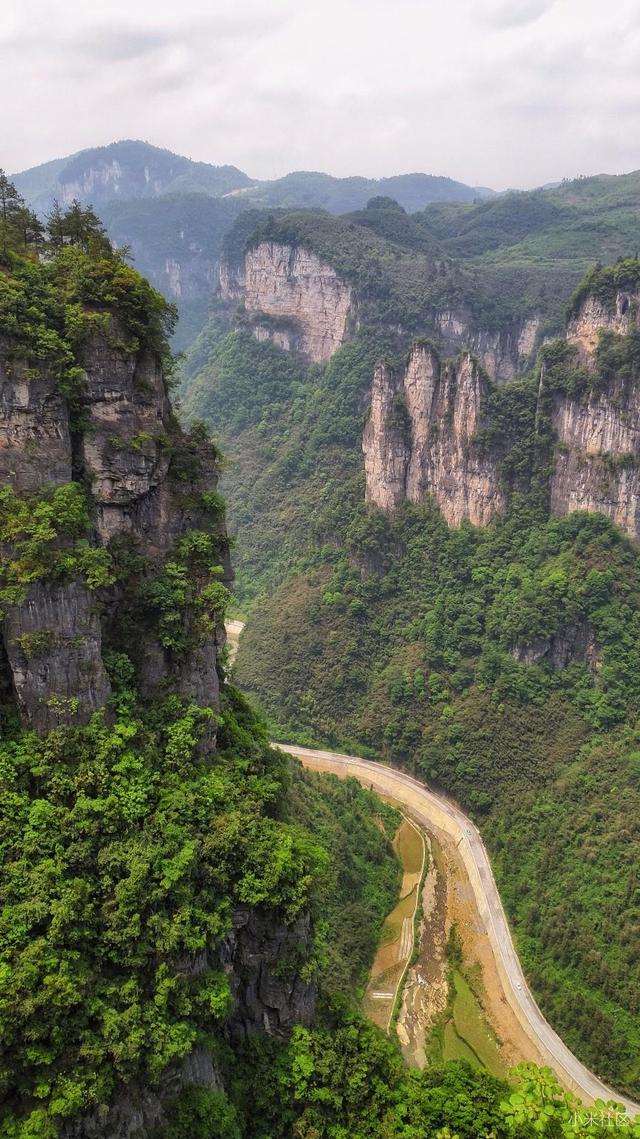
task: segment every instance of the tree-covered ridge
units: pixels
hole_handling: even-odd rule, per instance
[[[70,387],[80,382],[81,367],[76,353],[94,326],[106,327],[112,315],[117,314],[128,337],[127,346],[132,352],[145,347],[169,361],[167,338],[173,327],[176,310],[127,263],[125,254],[113,248],[95,212],[75,202],[65,211],[55,204],[45,226],[41,226],[38,237],[25,245],[23,232],[12,224],[10,213],[0,239],[0,333],[7,358],[23,360],[31,367],[47,371],[59,381],[63,393],[68,396]]]
[[[86,149],[62,159],[54,160],[14,175],[14,181],[19,190],[40,213],[47,213],[54,199],[73,194],[83,196],[85,185],[89,187],[94,205],[101,206],[112,199],[151,198],[159,195],[181,192],[195,192],[218,196],[251,184],[251,179],[235,167],[198,162],[140,140],[120,140],[106,146]]]
[[[253,203],[275,207],[309,207],[327,209],[334,214],[361,208],[373,194],[392,194],[408,209],[420,209],[433,201],[470,201],[492,193],[488,190],[479,190],[449,178],[420,173],[412,173],[377,179],[361,177],[336,177],[316,171],[298,171],[270,181],[253,179],[233,166],[197,162],[140,140],[121,140],[106,146],[86,149],[65,158],[54,160],[14,175],[15,184],[35,208],[47,211],[53,198],[68,186],[81,187],[87,180],[99,206],[106,200],[141,197],[145,199],[181,192],[196,192],[218,197],[235,193]]]
[[[567,299],[596,259],[605,264],[637,254],[640,241],[637,204],[640,171],[628,175],[582,178],[554,187],[524,192],[511,192],[490,200],[473,204],[445,203],[432,204],[415,217],[442,245],[449,255],[460,259],[483,280],[485,288],[508,310],[539,311],[546,319],[551,333],[562,328]]]
[[[468,313],[471,325],[481,328],[496,328],[520,313],[510,313],[495,292],[488,291],[481,276],[469,271],[463,262],[451,257],[438,241],[402,212],[379,207],[380,199],[374,199],[365,210],[337,217],[317,211],[305,210],[248,212],[240,217],[223,241],[223,256],[233,264],[241,261],[246,250],[266,240],[309,249],[334,268],[339,276],[354,287],[358,304],[358,317],[369,333],[375,335],[386,329],[417,335],[435,327],[434,321],[437,314],[452,308]]]

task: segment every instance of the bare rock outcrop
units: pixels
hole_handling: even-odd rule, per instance
[[[598,642],[592,625],[586,621],[569,624],[559,634],[546,638],[540,638],[528,644],[513,646],[512,656],[519,663],[527,665],[547,664],[555,671],[561,670],[576,661],[586,664],[594,677],[601,668],[601,647]]]
[[[313,362],[325,362],[339,349],[346,339],[348,322],[353,306],[352,288],[341,279],[335,269],[321,260],[314,252],[299,246],[291,246],[272,241],[263,241],[247,250],[243,264],[235,269],[223,263],[220,274],[221,298],[228,300],[243,300],[247,313],[256,317],[256,331],[259,339],[272,339],[288,350],[295,348]]]
[[[534,316],[506,324],[502,329],[492,331],[476,329],[469,315],[452,311],[445,311],[438,314],[436,321],[438,331],[445,353],[453,354],[465,349],[470,351],[478,358],[489,377],[497,383],[507,382],[523,372],[533,360],[542,339],[542,317]]]
[[[304,980],[294,962],[306,959],[311,950],[311,923],[308,915],[301,916],[291,925],[279,924],[269,911],[247,906],[239,906],[233,916],[233,928],[221,944],[219,960],[229,976],[234,1000],[234,1008],[225,1030],[234,1043],[259,1033],[280,1037],[287,1036],[295,1024],[310,1025],[313,1019],[316,1000],[316,986],[312,981]]]
[[[595,293],[588,292],[567,324],[566,340],[577,349],[579,361],[586,367],[593,367],[600,334],[604,330],[620,335],[626,335],[634,329],[640,327],[640,291],[628,289],[617,289],[613,301],[608,304]]]
[[[212,522],[201,503],[217,484],[216,460],[209,448],[191,449],[171,410],[160,361],[153,352],[128,343],[125,331],[114,317],[88,338],[78,358],[85,371],[73,424],[69,407],[53,377],[12,356],[11,345],[0,345],[0,475],[4,484],[21,496],[32,496],[80,480],[88,487],[95,531],[87,540],[108,548],[124,540],[141,563],[140,576],[150,578],[159,573],[175,544],[192,529],[216,533],[223,581],[230,581],[231,571],[223,518]],[[115,631],[126,610],[126,590],[121,581],[95,595],[81,576],[59,576],[33,581],[20,601],[5,604],[1,631],[5,676],[23,724],[42,732],[64,723],[82,724],[109,702],[110,688],[103,662],[103,640],[119,646]],[[143,639],[132,635],[130,653],[137,663],[140,692],[147,698],[165,694],[168,687],[204,706],[216,705],[218,694],[217,660],[224,643],[223,627],[193,637],[188,649],[178,653],[163,645],[150,628]],[[2,559],[11,562],[12,546],[5,542]]]
[[[413,347],[403,374],[398,377],[389,366],[379,363],[375,374],[371,400],[371,413],[366,426],[363,441],[367,499],[389,514],[405,500],[417,503],[432,495],[450,525],[459,525],[465,518],[477,525],[485,525],[504,510],[504,496],[499,483],[496,464],[475,446],[474,437],[481,425],[483,399],[487,382],[477,362],[468,353],[455,361],[441,362],[436,351],[429,345],[418,344]]]
[[[579,510],[597,511],[606,515],[635,540],[640,540],[640,391],[619,387],[615,390],[592,395],[586,402],[564,395],[556,395],[553,400],[552,425],[558,441],[550,494],[551,511],[560,516]]]
[[[25,361],[12,359],[8,352],[8,346],[0,343],[0,483],[11,486],[18,492],[31,492],[40,490],[45,484],[60,485],[71,480],[71,453],[69,419],[67,409],[52,377],[44,373],[36,375],[31,373]]]
[[[5,605],[1,634],[8,683],[21,721],[29,728],[44,732],[63,723],[85,723],[96,710],[105,706],[110,696],[110,686],[101,655],[102,634],[98,610],[84,580],[62,581],[45,579],[30,583],[21,602]],[[24,360],[14,359],[7,344],[0,346],[0,475],[3,484],[21,495],[33,495],[46,488],[58,488],[71,481],[73,459],[69,412],[53,377],[45,372],[34,373]],[[10,543],[3,543],[2,558],[10,561],[13,555]]]
[[[101,627],[98,613],[90,591],[81,580],[68,582],[37,582],[30,586],[24,603],[6,608],[3,631],[4,645],[11,671],[14,694],[19,714],[26,725],[42,733],[67,722],[86,722],[94,712],[105,706],[110,696],[110,686],[101,657]]]
[[[576,351],[578,365],[595,376],[591,385],[582,396],[558,391],[551,395],[551,424],[558,443],[550,490],[551,511],[561,516],[576,511],[597,511],[606,515],[635,541],[640,540],[640,389],[630,373],[609,376],[605,382],[598,374],[598,346],[603,331],[621,338],[629,335],[640,327],[640,293],[639,289],[618,287],[605,301],[597,289],[586,292],[567,325],[566,340]],[[542,393],[548,382],[542,369]]]
[[[264,240],[251,247],[237,260],[222,259],[219,272],[219,293],[224,301],[241,303],[252,319],[253,335],[260,341],[270,341],[286,351],[297,350],[314,362],[324,363],[340,348],[355,325],[358,306],[355,289],[341,279],[337,271],[314,252],[304,246]],[[503,328],[492,330],[478,328],[471,312],[463,307],[442,310],[432,315],[425,332],[432,335],[448,356],[471,350],[478,358],[488,375],[498,383],[513,379],[533,359],[542,339],[542,317],[536,315],[507,323]],[[408,332],[400,325],[394,323],[390,331],[405,337]]]

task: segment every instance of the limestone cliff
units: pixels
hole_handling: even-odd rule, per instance
[[[615,384],[582,400],[556,393],[552,397],[552,426],[558,441],[550,492],[551,509],[554,514],[563,515],[579,510],[598,511],[606,515],[635,540],[640,540],[640,392],[635,385]]]
[[[567,326],[566,337],[567,341],[576,348],[580,362],[588,367],[593,367],[600,334],[604,330],[620,335],[626,335],[636,328],[640,327],[640,287],[616,288],[612,297],[606,300],[593,291],[587,292],[570,318]]]
[[[84,374],[75,422],[53,376],[28,369],[26,361],[14,358],[7,344],[0,360],[0,472],[4,485],[27,498],[79,481],[89,487],[95,544],[110,550],[125,543],[142,565],[142,578],[159,573],[172,548],[189,530],[212,526],[200,504],[202,495],[215,489],[217,478],[215,458],[205,446],[197,457],[177,425],[168,401],[160,361],[151,351],[127,346],[126,330],[113,317],[107,327],[95,331],[79,352]],[[10,675],[5,678],[24,724],[43,732],[62,723],[85,723],[98,708],[108,707],[110,688],[103,662],[103,641],[121,648],[127,590],[121,580],[94,594],[81,575],[59,575],[31,582],[18,602],[6,604],[2,628],[3,658]],[[150,625],[143,645],[134,638],[128,647],[136,660],[142,693],[149,698],[173,684],[178,692],[204,704],[215,704],[218,688],[216,660],[225,638],[221,627],[197,639],[180,655],[165,646]],[[226,579],[231,575],[223,524],[213,523]],[[10,562],[14,551],[5,542],[2,559]]]
[[[482,403],[487,387],[486,379],[474,358],[467,354],[457,360],[442,363],[436,351],[429,345],[417,344],[412,348],[404,371],[399,376],[386,364],[380,363],[376,369],[372,391],[370,415],[365,428],[363,443],[367,500],[392,513],[403,501],[422,502],[429,494],[433,497],[450,525],[459,525],[465,518],[477,525],[485,525],[504,510],[504,500],[495,463],[480,452],[473,441],[482,421]]]
[[[536,419],[541,457],[551,438],[555,447],[548,477],[550,510],[559,517],[578,510],[603,512],[635,541],[640,541],[640,390],[637,379],[636,343],[640,292],[619,288],[607,301],[588,289],[567,325],[565,340],[554,346],[556,364],[542,354]],[[434,498],[451,526],[466,518],[481,526],[504,511],[505,503],[497,472],[503,457],[504,439],[480,451],[474,438],[483,427],[483,406],[489,388],[480,368],[469,354],[443,365],[434,349],[418,345],[411,350],[405,370],[398,374],[381,362],[376,369],[371,392],[371,408],[363,439],[367,499],[390,514],[404,501],[421,502],[428,494]],[[608,364],[598,352],[603,332],[607,334]],[[528,346],[534,343],[537,330],[531,325]],[[452,331],[462,336],[461,325]]]
[[[241,302],[252,319],[254,334],[258,340],[270,340],[285,351],[298,350],[314,362],[323,362],[331,358],[346,340],[350,329],[357,326],[357,290],[340,278],[336,270],[308,248],[275,241],[262,241],[247,250],[239,260],[222,259],[220,266],[220,295],[223,300]],[[542,319],[537,316],[511,322],[497,330],[479,329],[470,311],[462,307],[435,312],[424,331],[433,336],[446,355],[470,350],[479,358],[487,374],[498,382],[507,382],[532,360],[542,339]],[[401,338],[408,335],[404,328],[393,324],[392,332]]]
[[[354,301],[352,288],[340,279],[336,271],[308,249],[266,240],[247,250],[242,264],[235,270],[226,263],[221,266],[220,284],[222,299],[242,299],[247,313],[255,318],[256,333],[259,339],[271,339],[287,350],[295,348],[313,362],[323,362],[329,359],[345,341],[349,318],[352,314]]]
[[[565,383],[558,383],[552,361],[543,360],[541,372],[541,393],[557,444],[550,491],[551,512],[561,515],[579,510],[598,511],[608,516],[634,540],[640,541],[640,391],[638,383],[638,346],[640,334],[640,262],[629,260],[605,268],[595,267],[586,277],[573,301],[566,331],[566,342],[572,352],[564,364]]]
[[[489,377],[496,382],[507,382],[523,372],[533,361],[542,338],[542,320],[538,315],[509,323],[499,330],[489,331],[476,328],[470,314],[448,310],[438,314],[436,320],[437,329],[444,351],[448,354],[454,354],[467,348],[477,356]]]

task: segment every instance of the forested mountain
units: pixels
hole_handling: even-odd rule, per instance
[[[218,197],[251,184],[251,178],[233,166],[217,166],[192,160],[138,140],[122,140],[106,146],[87,149],[63,159],[56,160],[14,175],[13,180],[17,189],[37,212],[48,210],[54,198],[68,206],[73,199],[89,202],[98,210],[109,201],[136,198],[149,199],[171,193],[201,193]]]
[[[338,178],[319,173],[299,172],[271,182],[254,180],[236,168],[196,162],[141,141],[125,140],[50,162],[13,176],[17,189],[37,213],[46,216],[55,200],[69,206],[74,199],[94,207],[104,222],[113,242],[129,249],[138,269],[179,308],[180,321],[173,345],[178,350],[188,347],[203,326],[217,283],[221,242],[240,212],[259,206],[311,206],[337,213],[364,207],[368,199],[377,194],[393,194],[407,209],[418,210],[433,202],[470,202],[480,195],[475,190],[451,179],[422,174],[401,175],[386,179]]]
[[[364,207],[370,198],[376,196],[391,196],[408,211],[421,210],[429,203],[446,202],[473,202],[481,198],[494,196],[492,190],[471,187],[446,177],[415,173],[373,179],[361,177],[336,177],[319,172],[299,171],[271,181],[258,182],[239,193],[249,199],[252,205],[285,208],[303,207],[324,209],[333,214],[340,214]]]
[[[321,173],[302,171],[271,181],[253,179],[233,166],[217,166],[192,160],[138,140],[123,140],[103,147],[91,148],[16,174],[13,179],[17,189],[36,211],[47,210],[55,197],[67,205],[75,198],[92,203],[97,209],[114,199],[153,198],[164,194],[201,193],[216,197],[240,194],[251,205],[316,207],[338,214],[363,207],[369,198],[377,194],[394,196],[407,210],[419,210],[433,202],[472,202],[478,198],[492,195],[493,191],[473,188],[449,178],[417,173],[378,179],[358,177],[336,177]]]
[[[397,896],[399,869],[389,845],[399,814],[357,783],[308,773],[268,743],[264,725],[230,681],[223,624],[232,576],[223,500],[218,490],[221,456],[203,428],[181,429],[169,401],[171,307],[111,246],[95,213],[78,206],[54,212],[46,230],[0,173],[0,469],[0,721],[0,1044],[0,1133],[8,1139],[338,1139],[420,1139],[430,1134],[509,1139],[582,1134],[582,1112],[549,1073],[530,1066],[513,1077],[519,1089],[459,1062],[408,1073],[397,1045],[361,1019],[355,1004],[386,914]],[[588,1133],[605,1135],[606,1121]]]
[[[590,273],[573,299],[561,338],[543,343],[559,320],[556,295],[508,299],[448,249],[448,237],[383,197],[345,218],[314,212],[244,212],[234,221],[195,195],[161,195],[121,224],[145,231],[164,257],[184,263],[184,244],[205,262],[221,241],[220,297],[181,374],[182,419],[208,421],[182,427],[170,403],[172,307],[113,247],[96,213],[79,202],[52,211],[46,226],[0,174],[0,721],[0,1135],[13,1139],[352,1139],[518,1139],[609,1134],[608,1121],[588,1121],[550,1075],[531,1066],[504,1082],[459,1062],[408,1072],[397,1045],[361,1019],[356,1002],[399,879],[390,843],[398,814],[357,784],[308,773],[270,745],[265,724],[232,683],[223,627],[233,579],[223,488],[237,536],[237,598],[249,617],[237,673],[281,732],[357,746],[416,771],[457,796],[475,814],[486,836],[523,960],[542,1005],[570,1045],[619,1089],[638,1095],[637,735],[640,601],[637,398],[640,265],[634,258]],[[172,248],[166,232],[179,224],[190,234]]]
[[[196,162],[140,141],[126,140],[44,164],[14,176],[18,190],[41,216],[49,211],[55,198],[67,206],[74,199],[95,207],[115,244],[129,247],[140,271],[179,308],[180,322],[174,343],[181,350],[189,346],[204,324],[217,285],[221,244],[240,213],[261,210],[280,212],[302,209],[349,215],[352,221],[390,242],[395,252],[439,252],[471,273],[468,294],[472,305],[478,298],[495,327],[540,311],[553,332],[561,330],[566,299],[593,260],[609,261],[637,253],[640,175],[604,176],[568,182],[546,189],[497,195],[444,178],[423,174],[399,175],[380,179],[342,178],[303,170],[272,181],[259,181],[232,167]],[[402,209],[365,209],[372,198],[381,206],[393,199]],[[489,296],[493,312],[486,307]]]
[[[640,398],[640,264],[633,258],[589,272],[578,291],[559,302],[559,283],[578,276],[578,257],[568,273],[560,256],[547,269],[535,261],[521,268],[526,280],[551,286],[509,293],[506,257],[487,278],[479,261],[453,255],[453,222],[427,225],[383,200],[361,214],[336,219],[304,211],[241,219],[224,244],[221,308],[194,346],[182,382],[182,413],[211,425],[230,463],[223,483],[237,540],[238,596],[248,620],[239,658],[240,682],[258,698],[280,736],[383,756],[446,789],[474,814],[488,841],[521,953],[542,1007],[573,1049],[601,1075],[637,1096],[639,1090],[638,921],[637,740],[640,608]],[[503,200],[459,211],[461,218],[505,209]]]

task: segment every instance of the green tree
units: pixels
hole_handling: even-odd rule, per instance
[[[41,242],[43,234],[43,226],[35,214],[28,207],[4,171],[0,169],[0,256],[6,261],[10,251],[27,250],[32,246],[36,246]]]

